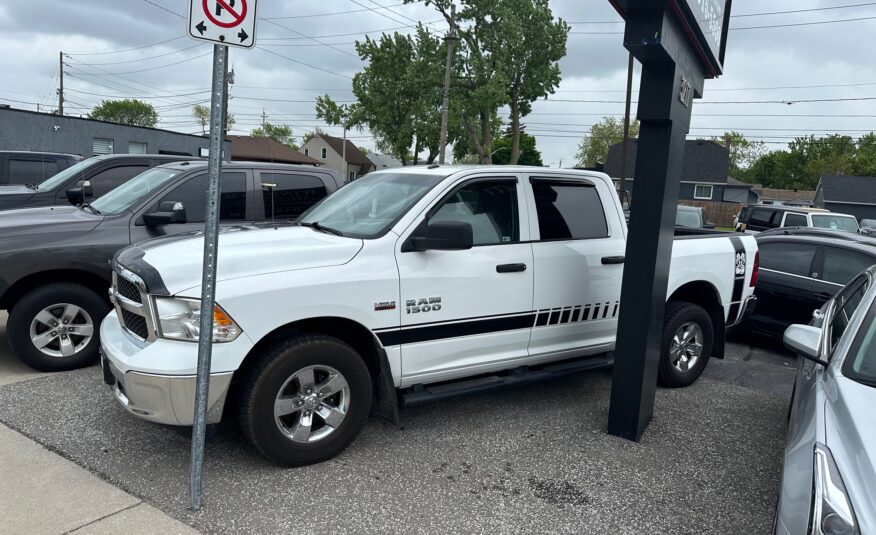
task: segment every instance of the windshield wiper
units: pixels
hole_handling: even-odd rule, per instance
[[[87,208],[90,212],[96,215],[101,215],[101,212],[95,208],[89,203],[88,202],[84,202],[79,205],[80,208],[85,209]]]
[[[316,230],[332,234],[339,236],[345,236],[342,232],[336,229],[329,227],[324,226],[320,224],[316,221],[312,222],[302,222],[298,225],[315,229]]]
[[[26,187],[32,190],[39,190],[38,185],[31,183],[24,184]]]

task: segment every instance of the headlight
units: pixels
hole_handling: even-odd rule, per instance
[[[810,533],[816,535],[860,535],[851,503],[840,474],[829,448],[823,444],[816,442],[814,452],[814,472],[813,485],[814,489],[811,526]]]
[[[155,302],[158,319],[158,326],[159,336],[168,339],[190,341],[197,342],[199,337],[200,319],[200,300],[187,298],[176,298],[156,297]],[[213,342],[229,342],[235,340],[242,331],[239,327],[217,303],[213,310]]]

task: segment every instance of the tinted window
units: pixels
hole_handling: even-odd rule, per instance
[[[769,243],[767,244],[759,244],[760,258],[760,267],[766,269],[808,277],[811,276],[811,265],[817,249],[815,245],[795,243]]]
[[[789,227],[793,226],[806,227],[808,226],[807,219],[805,215],[801,214],[791,213],[787,213],[785,217],[784,226]]]
[[[92,188],[94,197],[99,197],[111,191],[117,187],[123,184],[132,178],[148,169],[148,165],[135,165],[114,167],[101,171],[89,178]]]
[[[876,259],[870,256],[860,253],[832,247],[826,247],[825,252],[823,273],[820,278],[830,282],[845,285],[849,283],[853,278],[872,265],[876,263]]]
[[[207,184],[207,177],[205,173],[190,178],[166,194],[153,206],[152,210],[157,209],[161,202],[167,201],[182,202],[185,208],[188,223],[203,223],[205,219]],[[222,172],[221,180],[220,221],[237,221],[246,219],[246,173],[223,173]]]
[[[752,210],[749,222],[753,225],[767,227],[777,227],[779,218],[780,218],[782,213],[771,210],[754,209]]]
[[[835,309],[829,323],[829,355],[833,352],[849,324],[854,313],[861,301],[865,293],[868,286],[868,278],[864,276],[852,283],[840,292],[835,299]]]
[[[309,208],[328,194],[322,180],[314,176],[298,175],[283,173],[261,173],[260,178],[265,218],[296,219]]]
[[[603,238],[608,236],[608,230],[602,204],[595,187],[590,186],[537,180],[533,182],[533,186],[541,240],[587,239],[592,238]]]
[[[10,157],[9,162],[9,178],[8,183],[13,184],[31,184],[38,183],[55,174],[59,171],[58,165],[54,160],[46,159],[29,159]]]
[[[471,224],[473,232],[473,245],[490,245],[519,242],[519,220],[516,187],[516,182],[508,180],[490,180],[471,183],[454,192],[429,218],[429,222],[446,221],[459,221]]]
[[[813,226],[815,227],[852,232],[858,232],[859,228],[857,221],[854,217],[831,214],[821,214],[817,215],[812,215]]]

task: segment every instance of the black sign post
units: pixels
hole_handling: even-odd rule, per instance
[[[730,0],[610,0],[626,21],[624,45],[642,65],[642,72],[637,115],[640,122],[639,140],[634,172],[636,201],[632,207],[627,244],[609,415],[608,433],[632,440],[639,440],[652,417],[656,389],[658,361],[662,348],[662,334],[676,211],[686,135],[689,130],[693,97],[702,97],[704,80],[721,74]]]

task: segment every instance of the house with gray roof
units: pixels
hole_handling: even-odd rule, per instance
[[[876,177],[866,176],[822,176],[816,189],[814,202],[815,206],[835,212],[853,215],[859,219],[876,219]]]
[[[729,176],[730,165],[729,152],[727,148],[711,140],[686,140],[679,197],[680,200],[715,202],[730,202],[746,204],[756,204],[759,198],[751,185]],[[622,143],[616,143],[610,147],[604,170],[617,184],[621,176],[625,176],[625,188],[635,200],[634,188],[635,182],[633,178],[637,151],[637,139],[628,141],[626,169],[621,170]]]
[[[402,162],[396,158],[390,155],[369,151],[366,156],[374,163],[376,170],[391,168],[397,168],[403,166]]]

